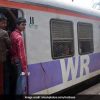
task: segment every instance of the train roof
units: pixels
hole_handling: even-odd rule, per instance
[[[100,11],[92,8],[87,8],[78,6],[72,3],[64,2],[62,1],[64,0],[60,1],[62,0],[9,0],[7,1],[11,1],[23,3],[34,5],[38,5],[42,6],[40,5],[44,6],[48,6],[49,7],[61,9],[73,11],[79,13],[81,13],[93,16],[98,17],[100,18]]]

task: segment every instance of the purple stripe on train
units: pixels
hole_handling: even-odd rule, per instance
[[[42,63],[29,65],[28,69],[30,73],[29,80],[29,94],[32,94],[39,91],[55,86],[61,84],[63,82],[62,75],[60,60],[56,60],[54,61],[53,61]],[[68,78],[67,80],[69,81],[73,79],[73,78],[77,78],[100,69],[100,53],[98,53],[94,54],[88,55],[76,57],[71,58],[67,58],[65,59],[66,71],[68,74]]]
[[[41,90],[46,89],[48,88],[56,85],[62,83],[62,74],[61,69],[60,62],[61,61],[58,60],[54,61],[43,63],[29,65],[29,70],[30,74],[29,79],[29,94],[31,94],[35,92],[37,92]]]
[[[73,78],[77,78],[83,76],[87,74],[95,71],[99,69],[100,69],[100,53],[95,53],[97,54],[86,55],[80,56],[76,58],[76,57],[71,58],[67,59],[67,57],[65,60],[66,68],[68,75],[68,81],[72,80]],[[72,65],[69,64],[70,62],[71,64]]]
[[[100,53],[97,53],[93,55],[90,55],[90,59],[89,70],[91,72],[93,72],[99,69],[100,69]]]

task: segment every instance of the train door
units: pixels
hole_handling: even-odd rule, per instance
[[[13,8],[1,7],[0,8],[0,13],[4,14],[7,18],[7,25],[6,29],[8,32],[8,33],[10,37],[10,33],[14,30],[15,26],[15,21],[17,17],[22,17],[23,15],[23,14],[22,10]],[[4,71],[3,66],[4,65],[0,64],[0,94],[3,94],[4,90],[3,89],[3,83],[4,85],[3,80],[4,82],[3,78],[4,80],[4,75],[7,76],[9,80],[10,76],[9,73],[3,73],[3,69]],[[9,68],[10,68],[11,65],[10,60],[9,58],[7,62]],[[12,73],[11,71],[12,75],[14,73],[11,69]],[[9,70],[9,69],[5,69],[8,70]],[[7,75],[5,75],[5,74],[6,74]]]

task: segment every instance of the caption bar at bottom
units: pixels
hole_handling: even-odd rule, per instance
[[[39,99],[64,99],[75,100],[75,96],[26,96],[25,95],[24,100],[28,100]]]

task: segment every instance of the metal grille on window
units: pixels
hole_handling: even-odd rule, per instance
[[[56,20],[52,19],[54,20],[51,20],[51,28],[52,42],[52,54],[53,58],[64,58],[68,56],[72,56],[74,52],[73,51],[73,26],[72,22],[68,21]]]
[[[78,33],[79,47],[79,53],[82,54],[92,53],[93,51],[93,28],[92,24],[88,23],[84,23],[80,22],[78,24]]]

